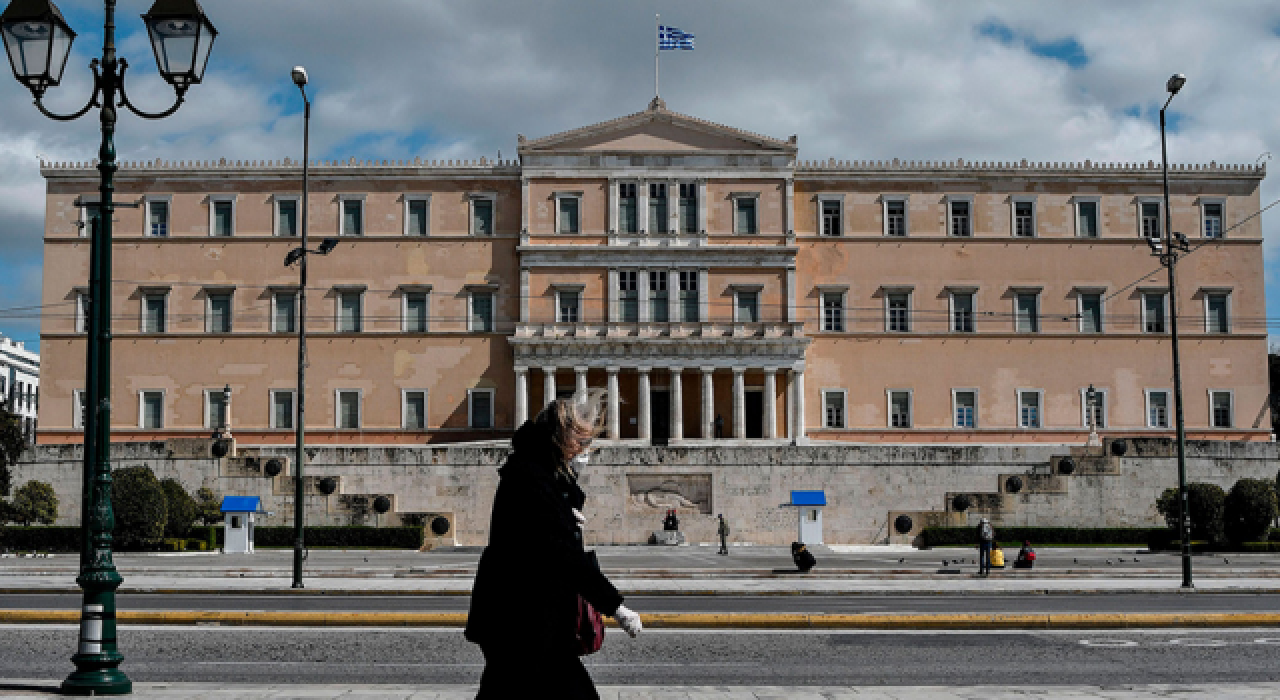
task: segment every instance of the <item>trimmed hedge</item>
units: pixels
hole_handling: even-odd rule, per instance
[[[365,526],[316,526],[305,528],[304,541],[307,547],[347,547],[356,548],[379,547],[420,550],[424,543],[424,529],[420,527],[390,527],[380,528]],[[257,526],[254,530],[254,542],[256,547],[292,547],[294,542],[294,528],[290,526]],[[223,533],[218,532],[220,547]]]
[[[81,547],[81,531],[79,527],[56,526],[33,526],[31,527],[0,527],[0,550],[21,551],[79,552]]]
[[[1078,528],[1056,527],[995,527],[997,540],[1003,545],[1020,546],[1023,540],[1028,540],[1034,545],[1141,545],[1147,543],[1153,532],[1165,532],[1166,528]],[[926,527],[920,533],[922,547],[953,546],[977,546],[976,527],[960,527]]]

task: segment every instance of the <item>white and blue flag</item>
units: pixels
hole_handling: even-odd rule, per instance
[[[658,38],[659,50],[694,50],[694,41],[695,35],[683,31],[675,27],[660,25],[658,29],[659,33]]]

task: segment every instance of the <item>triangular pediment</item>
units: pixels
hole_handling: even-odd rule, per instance
[[[520,153],[625,152],[666,153],[707,151],[716,152],[753,152],[796,153],[795,136],[789,142],[710,122],[667,110],[661,100],[655,100],[647,110],[604,122],[532,140],[520,139]]]

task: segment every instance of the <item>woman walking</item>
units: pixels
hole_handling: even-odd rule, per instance
[[[480,646],[486,660],[477,700],[530,697],[599,698],[591,679],[579,658],[580,646],[578,635],[579,596],[604,615],[612,616],[632,638],[642,629],[639,616],[622,605],[623,598],[600,570],[593,553],[586,553],[583,543],[585,493],[577,486],[578,473],[586,463],[586,449],[601,429],[603,393],[596,391],[550,402],[534,419],[521,426],[513,439],[513,451],[502,468],[492,511],[489,544],[479,561],[465,637]]]

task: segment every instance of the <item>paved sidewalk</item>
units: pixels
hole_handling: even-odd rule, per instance
[[[1250,683],[1246,684],[1078,686],[1035,686],[1015,687],[993,686],[948,687],[928,686],[786,687],[716,686],[700,687],[600,686],[602,700],[938,700],[946,699],[985,700],[1064,698],[1074,699],[1141,700],[1176,697],[1180,700],[1251,700],[1280,697],[1280,683]],[[133,697],[166,700],[185,698],[216,698],[254,700],[353,698],[411,700],[470,700],[475,697],[475,686],[340,685],[241,685],[194,683],[135,683]],[[56,696],[57,684],[44,681],[0,680],[0,697],[42,699]]]

